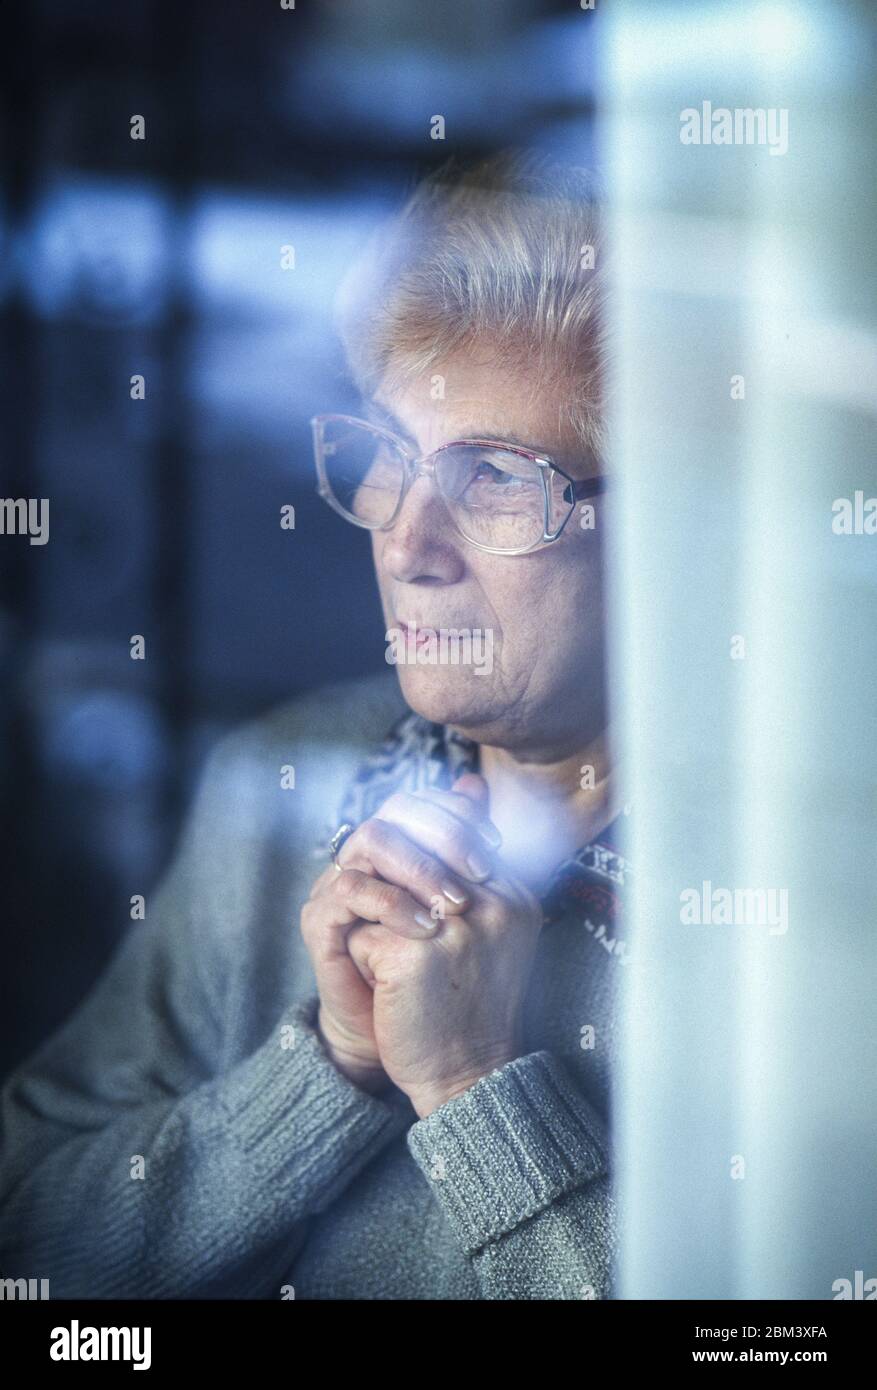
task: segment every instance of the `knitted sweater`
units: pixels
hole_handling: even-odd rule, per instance
[[[609,1161],[609,1084],[615,1053],[615,991],[625,960],[620,903],[627,865],[603,838],[563,865],[543,903],[547,913],[524,1006],[525,1051],[422,1119],[397,1087],[373,1096],[338,1071],[316,1034],[317,983],[299,931],[300,909],[324,866],[327,837],[343,817],[358,823],[397,786],[448,786],[463,766],[478,767],[477,746],[407,711],[393,671],[299,697],[223,739],[209,759],[173,863],[87,999],[57,1032],[13,1073],[0,1098],[0,1277],[49,1277],[51,1297],[190,1297],[366,1299],[562,1299],[612,1296],[617,1224]]]

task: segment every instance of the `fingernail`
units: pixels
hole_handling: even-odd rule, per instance
[[[488,878],[491,872],[491,865],[478,854],[468,856],[467,864],[474,878]]]
[[[418,911],[414,916],[414,921],[423,929],[432,932],[436,929],[438,922],[422,911]]]
[[[467,896],[464,891],[459,888],[455,885],[448,883],[442,884],[442,892],[450,901],[457,905],[463,905],[467,900]]]
[[[498,848],[502,842],[502,835],[495,827],[486,824],[478,826],[479,832],[492,848]]]

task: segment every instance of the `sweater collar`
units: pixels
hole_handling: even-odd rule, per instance
[[[433,787],[448,790],[464,771],[480,771],[480,745],[444,725],[430,721],[409,710],[394,724],[378,749],[362,763],[345,793],[339,811],[338,824],[347,823],[357,826],[371,816],[394,791],[418,791]],[[557,866],[541,899],[548,923],[564,913],[572,899],[578,906],[587,901],[604,916],[612,916],[631,869],[623,850],[627,817],[623,811],[607,828]]]

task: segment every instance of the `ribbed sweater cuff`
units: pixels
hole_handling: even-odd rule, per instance
[[[412,1125],[407,1137],[408,1148],[427,1179],[465,1250],[471,1253],[530,1218],[564,1194],[608,1171],[608,1146],[604,1122],[574,1084],[562,1061],[545,1050],[512,1060]]]
[[[341,1073],[327,1054],[314,1026],[318,1000],[313,998],[288,1007],[265,1043],[224,1078],[219,1095],[227,1132],[248,1159],[254,1179],[270,1185],[277,1195],[292,1183],[299,1198],[308,1193],[317,1198],[317,1211],[330,1203],[355,1175],[387,1142],[403,1132],[417,1115],[407,1098],[394,1086],[378,1097],[361,1089]]]

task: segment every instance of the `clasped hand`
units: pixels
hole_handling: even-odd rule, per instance
[[[377,1094],[391,1081],[408,1096],[421,1118],[522,1053],[521,1011],[544,915],[537,898],[502,867],[497,851],[501,838],[488,817],[489,791],[481,775],[465,772],[449,791],[436,789],[394,794],[344,842],[337,856],[340,872],[332,864],[316,881],[301,916],[301,931],[315,970],[320,1000],[318,1032],[335,1065],[357,1084]]]

